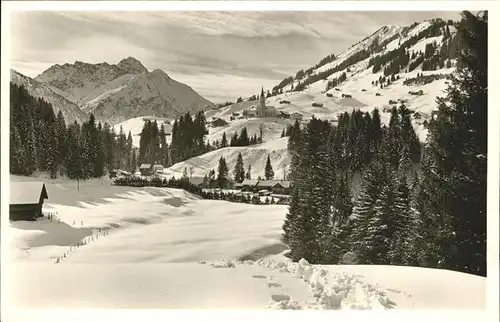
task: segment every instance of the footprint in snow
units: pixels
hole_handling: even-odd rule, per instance
[[[282,294],[275,294],[271,295],[272,300],[276,301],[277,302],[284,301],[288,301],[292,298],[288,295]]]
[[[264,279],[268,278],[267,277],[263,275],[253,275],[253,278]]]

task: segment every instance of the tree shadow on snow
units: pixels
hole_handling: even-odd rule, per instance
[[[255,261],[266,256],[271,255],[275,255],[279,254],[288,249],[289,248],[285,245],[280,243],[276,243],[276,244],[269,245],[255,250],[248,254],[242,256],[237,260],[242,261],[250,260]]]

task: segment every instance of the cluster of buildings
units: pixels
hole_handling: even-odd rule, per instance
[[[291,189],[292,185],[291,186],[291,181],[285,180],[250,180],[246,179],[241,183],[237,183],[235,186],[236,189],[240,189],[243,191],[251,191],[258,192],[256,191],[266,190],[271,192],[274,194],[279,194],[286,195],[290,194]]]
[[[231,120],[233,120],[237,117],[241,118],[254,118],[252,117],[263,118],[274,117],[289,118],[300,121],[302,121],[303,117],[301,113],[296,112],[291,114],[283,111],[277,111],[274,106],[267,106],[265,103],[265,97],[264,92],[262,87],[258,103],[250,108],[245,110],[241,113],[241,117],[239,113],[235,113],[231,116]],[[212,127],[219,127],[227,125],[229,123],[225,120],[220,118],[214,118],[211,123]],[[286,101],[288,105],[291,102]]]
[[[42,216],[42,207],[44,202],[48,197],[47,190],[43,182],[11,182],[10,187],[10,195],[9,218],[11,220],[33,221]],[[235,188],[245,191],[259,192],[265,190],[277,195],[289,195],[291,191],[292,185],[291,181],[283,180],[246,180],[235,185]],[[146,176],[154,174],[163,169],[162,165],[149,165],[145,164],[141,166],[141,174]],[[201,180],[196,181],[196,178],[191,178],[192,184],[203,185],[203,178],[197,178]]]
[[[157,174],[162,174],[164,169],[163,165],[157,164],[141,164],[139,168],[139,170],[141,174],[141,176],[151,176]]]

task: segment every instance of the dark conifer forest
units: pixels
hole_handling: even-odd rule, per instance
[[[11,83],[10,88],[10,173],[21,175],[30,175],[38,171],[48,172],[53,179],[60,175],[66,175],[72,179],[86,179],[96,177],[100,177],[110,170],[119,168],[134,171],[137,161],[132,150],[132,138],[130,133],[126,135],[122,130],[117,134],[112,127],[107,124],[97,123],[93,115],[89,114],[89,119],[82,124],[66,124],[61,112],[55,115],[51,105],[42,99],[35,98],[28,94],[25,88]]]

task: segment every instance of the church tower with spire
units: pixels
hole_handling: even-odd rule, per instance
[[[258,110],[257,112],[257,116],[261,117],[265,117],[266,115],[265,97],[263,89],[263,87],[262,86],[261,91],[260,97]]]

